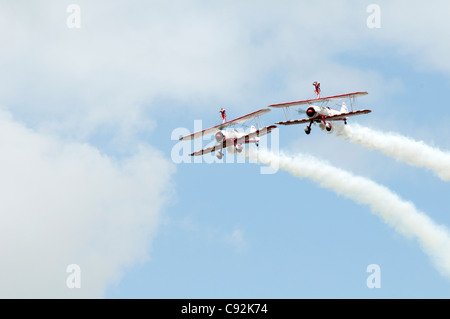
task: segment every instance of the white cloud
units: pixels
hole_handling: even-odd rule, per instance
[[[448,74],[450,71],[450,59],[448,59],[450,52],[450,42],[443,40],[450,38],[450,23],[448,19],[448,14],[450,10],[450,2],[442,0],[436,0],[432,4],[422,1],[380,1],[382,27],[379,31],[374,33],[374,37],[378,39],[379,43],[386,46],[394,44],[400,59],[410,59],[414,68],[423,71],[436,71]]]
[[[236,251],[240,253],[247,249],[248,245],[244,237],[244,233],[242,229],[241,228],[236,226],[231,233],[226,234],[224,238],[226,242],[232,246]]]
[[[160,220],[161,211],[167,203],[172,191],[170,179],[174,171],[173,165],[168,162],[160,152],[148,146],[141,146],[132,157],[120,160],[107,157],[90,145],[65,141],[58,138],[37,133],[12,120],[10,115],[2,111],[0,115],[0,222],[0,296],[4,298],[17,297],[102,297],[107,286],[117,281],[126,267],[148,258],[148,251]],[[78,264],[81,268],[81,289],[71,289],[66,287],[66,267],[70,264]]]
[[[0,89],[3,104],[14,106],[13,112],[37,126],[75,135],[82,138],[90,135],[100,124],[114,127],[117,134],[154,127],[154,123],[145,120],[144,114],[150,109],[160,112],[170,110],[175,106],[163,107],[156,102],[161,98],[169,98],[183,105],[189,104],[204,109],[226,104],[246,111],[286,98],[312,93],[312,80],[322,80],[324,92],[332,93],[350,89],[369,89],[378,88],[385,93],[395,79],[386,79],[375,71],[360,70],[341,65],[333,59],[341,53],[359,49],[370,41],[367,32],[365,7],[351,5],[348,1],[300,3],[296,1],[287,1],[282,4],[274,1],[224,2],[186,1],[138,1],[132,5],[124,1],[80,1],[82,29],[67,29],[67,3],[49,0],[43,2],[24,5],[9,2],[1,4],[0,17],[1,24],[0,38],[5,48],[0,54],[0,64],[4,71],[0,76],[5,84]]]

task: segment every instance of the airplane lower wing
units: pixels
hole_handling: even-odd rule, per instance
[[[312,120],[315,120],[315,118],[311,119],[307,119],[295,120],[285,121],[277,122],[276,124],[284,125],[288,125],[301,124],[308,123]]]
[[[343,113],[337,115],[329,116],[323,116],[324,121],[330,121],[345,120],[346,118],[358,115],[366,114],[371,113],[371,110],[358,110],[358,111]],[[289,121],[278,122],[275,124],[286,125],[291,125],[308,123],[315,120],[321,117],[314,117],[310,119],[293,120]]]
[[[251,139],[269,134],[272,130],[276,128],[276,125],[271,125],[263,128],[250,133],[238,138],[239,139],[231,140],[229,139],[224,141],[220,144],[214,145],[216,146],[211,147],[189,154],[189,156],[199,156],[213,152],[227,147],[230,146],[238,144],[248,143]]]
[[[357,111],[344,113],[340,113],[342,114],[326,117],[323,118],[326,120],[331,121],[340,120],[344,120],[349,117],[358,115],[371,113],[371,110],[359,110]]]
[[[222,141],[224,142],[221,144],[215,145],[215,146],[200,150],[201,151],[194,152],[188,155],[191,156],[199,156],[213,152],[227,147],[232,145],[234,144],[226,141]]]

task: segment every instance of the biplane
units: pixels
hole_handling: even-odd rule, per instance
[[[317,98],[313,99],[291,102],[269,105],[270,107],[277,108],[283,108],[286,116],[286,121],[278,122],[274,124],[287,125],[291,125],[309,123],[305,128],[305,133],[309,135],[311,131],[311,126],[318,123],[320,128],[330,133],[333,131],[333,125],[329,122],[336,121],[342,121],[346,124],[349,117],[370,113],[372,111],[366,109],[353,111],[353,106],[355,103],[357,97],[363,96],[369,94],[366,92],[356,92],[320,98],[320,91],[316,89]],[[301,106],[303,105],[309,105],[305,111],[307,118],[304,119],[289,120],[288,108],[295,106]],[[338,100],[342,100],[344,99],[349,99],[351,104],[351,111],[349,111],[345,102],[343,102],[339,111],[326,105],[329,102]]]
[[[221,124],[203,130],[180,138],[180,140],[191,140],[202,137],[206,135],[214,134],[215,139],[218,144],[214,146],[191,153],[189,156],[198,156],[217,151],[216,155],[218,159],[223,159],[223,149],[227,149],[228,152],[233,154],[242,152],[243,148],[242,144],[255,143],[257,147],[260,140],[260,137],[268,134],[278,126],[272,125],[259,129],[252,125],[250,128],[250,132],[247,133],[236,128],[224,130],[226,128],[241,124],[254,119],[258,119],[258,127],[260,126],[259,121],[260,116],[271,111],[269,108],[259,110],[240,117],[230,121],[226,120],[225,110],[222,108],[220,111],[222,120]]]

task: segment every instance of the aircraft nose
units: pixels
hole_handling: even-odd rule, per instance
[[[307,109],[306,113],[308,117],[310,117],[314,116],[315,112],[316,113],[313,107],[311,107]]]
[[[215,138],[218,143],[221,143],[222,142],[224,138],[224,134],[220,131],[219,131],[215,134]]]

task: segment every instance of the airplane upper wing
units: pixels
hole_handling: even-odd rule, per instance
[[[271,111],[271,109],[265,108],[267,109],[262,109],[248,114],[243,116],[227,122],[221,125],[225,125],[228,126],[236,124],[240,124],[253,119],[267,113]]]
[[[243,116],[235,119],[215,126],[210,128],[205,129],[205,130],[188,135],[180,138],[180,140],[190,140],[198,138],[207,135],[211,134],[217,131],[222,129],[236,124],[240,124],[253,119],[271,111],[270,109],[266,108],[267,109],[262,109]]]
[[[220,144],[214,145],[216,146],[211,147],[189,154],[189,156],[198,156],[210,153],[235,144],[248,143],[249,140],[255,137],[258,137],[263,136],[269,134],[272,130],[276,128],[276,126],[275,125],[271,125],[255,131],[245,135],[235,140],[225,140]]]
[[[366,95],[369,93],[367,92],[353,92],[355,93],[351,93],[345,94],[332,96],[328,97],[312,99],[299,101],[291,102],[276,104],[269,105],[269,107],[273,107],[277,108],[284,107],[288,107],[302,105],[311,104],[319,102],[332,101],[344,99]]]

